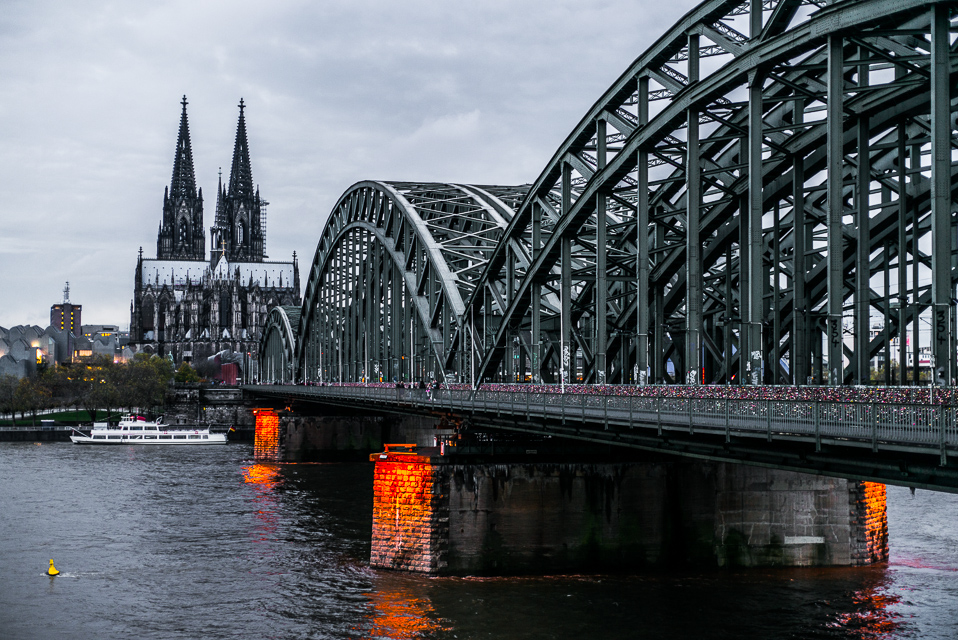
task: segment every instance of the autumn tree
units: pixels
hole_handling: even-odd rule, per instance
[[[188,384],[200,382],[200,377],[196,370],[187,362],[183,362],[177,370],[174,379],[175,383],[180,384]]]
[[[16,409],[20,411],[22,418],[26,412],[31,412],[32,424],[36,425],[37,412],[48,407],[50,403],[50,391],[41,384],[37,379],[27,377],[20,380],[14,393],[14,404]]]
[[[15,420],[14,408],[15,406],[14,400],[15,394],[19,381],[16,377],[9,375],[0,376],[0,413],[11,413],[11,417]]]

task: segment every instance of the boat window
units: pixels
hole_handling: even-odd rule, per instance
[[[191,435],[190,434],[189,439],[198,439],[201,437],[198,435]]]
[[[93,439],[105,439],[108,437],[104,435],[95,435],[94,434]]]
[[[155,435],[145,435],[144,438],[147,439],[157,439],[157,436]]]
[[[170,439],[173,437],[170,435],[161,435],[160,434],[159,439]]]
[[[143,429],[143,427],[141,426],[136,426],[132,428],[134,429],[132,430],[142,431]]]
[[[202,438],[203,439],[208,439],[208,436],[207,435],[203,435]]]
[[[184,435],[176,435],[175,434],[174,439],[186,439],[186,436]]]

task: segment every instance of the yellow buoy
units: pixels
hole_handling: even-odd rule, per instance
[[[54,565],[54,560],[50,559],[49,563],[49,568],[47,572],[48,576],[55,576],[59,574],[60,572],[56,569]]]

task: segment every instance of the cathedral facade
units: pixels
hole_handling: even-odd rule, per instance
[[[257,352],[260,335],[270,309],[278,305],[300,305],[299,265],[294,251],[291,262],[268,261],[265,251],[266,204],[253,182],[246,131],[244,104],[242,99],[228,185],[219,180],[214,223],[210,230],[211,245],[207,256],[202,191],[196,185],[186,107],[184,95],[171,184],[164,193],[162,218],[158,233],[156,259],[144,258],[141,247],[136,267],[131,316],[130,342],[139,350],[171,358],[176,362],[198,362],[222,353],[224,360],[242,362],[242,355]]]

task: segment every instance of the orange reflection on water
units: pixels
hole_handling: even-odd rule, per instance
[[[275,487],[279,479],[279,470],[277,466],[258,463],[243,468],[244,482],[259,485],[265,489],[271,489]]]
[[[243,468],[243,478],[245,483],[253,485],[257,491],[251,497],[255,525],[249,532],[250,538],[256,542],[269,542],[275,540],[279,522],[279,518],[277,506],[277,498],[273,490],[279,485],[282,480],[279,467],[275,465],[256,463]],[[273,554],[268,551],[260,551],[269,555]]]
[[[395,576],[390,576],[376,582],[376,590],[365,595],[369,598],[370,627],[362,631],[364,638],[388,638],[397,640],[410,638],[431,637],[436,633],[451,630],[436,613],[426,591],[425,579],[414,579]]]
[[[882,589],[871,588],[854,593],[853,602],[860,606],[860,610],[839,614],[837,621],[833,626],[844,630],[852,637],[867,639],[888,637],[902,626],[901,614],[888,609],[893,605],[898,604],[901,600],[900,596],[887,593]]]

